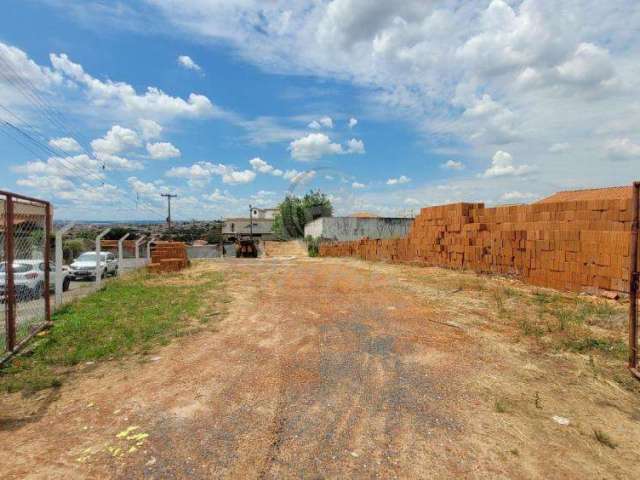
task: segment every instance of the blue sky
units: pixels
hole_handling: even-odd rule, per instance
[[[370,2],[362,0],[290,1],[152,0],[129,2],[7,0],[0,18],[0,57],[4,73],[0,78],[0,187],[53,200],[57,218],[163,219],[161,192],[177,193],[175,217],[207,219],[245,212],[249,203],[272,207],[289,191],[302,192],[314,187],[330,194],[339,215],[364,210],[386,215],[407,215],[426,205],[466,200],[499,203],[529,202],[556,190],[628,183],[637,177],[640,153],[638,86],[640,9],[633,0],[566,2],[561,6],[550,0],[455,2]]]

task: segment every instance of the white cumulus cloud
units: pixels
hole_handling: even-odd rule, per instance
[[[283,174],[282,170],[276,168],[271,165],[267,162],[258,157],[256,157],[248,161],[254,170],[261,173],[270,174],[274,176],[282,176]]]
[[[180,157],[181,153],[180,150],[170,143],[168,142],[159,142],[155,143],[147,143],[146,146],[147,151],[152,159],[162,159],[175,158]]]
[[[222,175],[222,179],[223,183],[232,184],[240,184],[249,183],[253,181],[256,177],[255,171],[249,170],[244,170],[240,171],[231,169]]]
[[[137,133],[130,129],[117,125],[113,125],[111,129],[101,138],[95,139],[91,142],[91,146],[94,151],[98,153],[115,154],[130,148],[138,147],[141,143]]]
[[[625,160],[640,159],[640,143],[635,143],[626,137],[624,138],[619,138],[609,141],[605,147],[609,158],[612,160],[619,160],[623,161]]]
[[[69,153],[73,153],[82,151],[82,147],[74,138],[70,137],[62,137],[50,139],[48,143],[52,147],[57,148],[65,152]]]
[[[614,68],[607,50],[590,43],[580,43],[576,49],[573,55],[570,59],[556,67],[557,75],[564,81],[578,84],[595,85],[611,78],[614,74]]]
[[[132,86],[126,83],[109,80],[102,81],[86,73],[81,65],[72,62],[66,54],[50,54],[50,60],[55,71],[60,73],[70,80],[83,86],[86,90],[86,95],[94,105],[114,109],[120,108],[125,112],[132,113],[139,117],[145,118],[206,117],[217,113],[212,103],[206,96],[197,94],[191,93],[186,100],[179,97],[171,97],[158,88],[149,86],[143,94],[138,94]]]
[[[292,182],[296,184],[303,184],[307,183],[312,180],[316,176],[316,172],[313,170],[303,171],[301,172],[294,169],[284,171],[283,178]]]
[[[389,178],[386,183],[388,185],[392,185],[405,184],[410,182],[411,180],[410,178],[404,175],[399,176],[401,177],[395,178]]]
[[[326,128],[330,129],[334,126],[332,118],[328,116],[324,116],[320,118],[321,119],[311,121],[307,126],[312,129],[317,129]]]
[[[186,69],[192,70],[200,72],[203,69],[189,56],[185,55],[182,55],[178,56],[178,63],[183,67]]]
[[[237,199],[231,195],[228,191],[222,191],[217,188],[210,194],[202,196],[207,200],[214,202],[235,202]]]
[[[143,196],[150,197],[154,198],[159,196],[161,192],[160,188],[155,183],[151,182],[146,182],[141,180],[134,176],[127,179],[127,182],[130,188],[136,193]]]
[[[142,131],[142,135],[143,139],[148,140],[156,139],[161,135],[163,128],[160,124],[152,120],[148,119],[140,119],[138,122]]]
[[[365,148],[364,143],[362,140],[353,138],[349,140],[348,139],[346,153],[355,154],[364,154],[365,152]]]
[[[511,154],[502,150],[498,150],[494,155],[492,159],[491,166],[481,175],[485,178],[509,176],[520,176],[531,172],[535,169],[528,165],[515,165]]]
[[[215,175],[220,177],[223,183],[231,185],[249,183],[253,181],[256,177],[256,173],[251,170],[237,170],[232,166],[221,164],[214,164],[210,162],[198,162],[189,166],[173,167],[164,174],[168,177],[186,178],[192,186],[202,186],[210,181],[211,177]]]
[[[321,125],[327,128],[333,128],[333,121],[331,117],[327,116],[324,116],[319,119],[320,126]]]
[[[134,161],[124,157],[102,152],[96,152],[95,154],[97,159],[104,165],[106,169],[111,170],[142,170],[144,167],[142,163],[138,161]]]
[[[460,161],[453,160],[449,160],[441,164],[441,168],[452,170],[463,170],[464,168],[464,164]]]
[[[315,160],[325,155],[331,155],[343,153],[342,145],[336,143],[332,143],[329,137],[322,133],[312,133],[304,137],[298,139],[291,142],[289,148],[292,158],[301,161],[310,161]]]

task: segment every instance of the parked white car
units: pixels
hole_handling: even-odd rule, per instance
[[[45,269],[45,264],[42,260],[18,259],[13,262],[14,282],[16,293],[16,297],[18,301],[28,300],[41,297],[44,293],[45,285],[44,277]],[[0,263],[0,298],[4,299],[6,292],[6,263]],[[55,278],[56,274],[54,265],[50,264],[49,268],[50,284],[50,291],[55,290]],[[62,272],[63,278],[63,291],[68,291],[70,284],[70,279],[67,270],[63,268]]]
[[[70,265],[70,278],[73,280],[96,278],[96,262],[97,258],[95,252],[84,252]],[[100,261],[101,279],[108,275],[116,276],[118,272],[118,263],[116,258],[111,252],[100,252]]]

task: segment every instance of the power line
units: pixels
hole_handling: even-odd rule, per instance
[[[38,87],[28,78],[22,75],[13,67],[12,62],[0,55],[0,63],[2,63],[6,71],[13,73],[16,82],[13,82],[11,77],[7,73],[3,73],[0,69],[0,74],[11,84],[20,90],[23,95],[38,109],[38,107],[52,123],[56,124],[64,131],[69,131],[69,126],[65,123],[61,113],[44,98],[40,96]]]
[[[28,142],[48,155],[52,155],[57,158],[62,165],[61,166],[76,176],[88,176],[104,186],[104,177],[103,177],[83,166],[70,163],[64,156],[71,156],[69,152],[59,151],[45,143],[47,138],[40,134],[40,136],[44,138],[44,142],[37,139],[31,134],[11,122],[4,120],[0,120],[0,125],[7,127],[12,131],[24,137]],[[37,130],[26,122],[19,116],[1,104],[1,108],[28,126],[32,130],[37,132]],[[162,215],[161,211],[144,203],[142,203],[142,208],[152,211],[157,214]],[[32,153],[39,155],[31,148],[27,148],[25,143],[21,141],[14,135],[13,139],[26,148]],[[140,202],[136,202],[136,206],[140,206]],[[89,159],[92,156],[88,155]]]
[[[83,168],[84,169],[77,168],[74,164],[70,164],[59,152],[57,152],[47,145],[39,141],[27,132],[12,123],[5,120],[0,120],[0,126],[8,127],[12,133],[21,135],[23,139],[30,143],[26,144],[14,136],[9,135],[21,145],[35,155],[39,155],[30,146],[36,147],[46,153],[58,158],[60,162],[60,166],[75,176],[79,176],[88,175],[100,183],[100,187],[104,187],[104,178],[99,176],[95,173]],[[159,215],[163,215],[161,211],[145,203],[137,203],[143,209]],[[123,198],[129,198],[124,195]]]
[[[39,95],[37,87],[27,78],[16,71],[8,60],[4,58],[0,54],[0,62],[5,68],[5,73],[0,68],[0,74],[13,86],[17,88],[32,106],[37,110],[56,127],[60,128],[70,136],[82,140],[82,136],[76,131],[70,132],[71,128],[66,124],[62,115],[57,109],[48,103],[46,99]],[[43,144],[34,139],[32,135],[17,127],[9,122],[4,122],[9,126],[23,135],[33,144],[48,153],[52,153],[59,158],[65,167],[77,174],[80,165],[75,166],[70,164],[64,159],[64,155],[55,152],[49,147],[48,143]],[[147,204],[139,202],[139,199],[134,200],[130,199],[135,203],[136,208],[140,207],[158,214],[162,214],[158,209]],[[102,170],[106,171],[106,166],[104,162],[95,158],[79,141],[78,143],[81,148],[88,157],[102,164]],[[82,167],[86,175],[96,178],[104,185],[104,178],[87,169]],[[4,110],[21,120],[19,116],[7,108],[3,106]],[[6,70],[14,74],[15,82],[6,72]],[[41,134],[45,141],[46,142],[46,138]],[[37,132],[36,128],[31,129]]]
[[[23,136],[24,138],[34,146],[42,150],[46,155],[50,155],[59,159],[68,170],[73,172],[76,175],[87,175],[91,176],[99,182],[103,182],[103,178],[87,169],[83,167],[81,171],[79,166],[75,166],[71,164],[61,155],[46,144],[41,142],[24,130],[11,122],[4,120],[0,120],[0,124]]]

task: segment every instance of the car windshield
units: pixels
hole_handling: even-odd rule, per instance
[[[13,265],[13,269],[14,273],[22,273],[30,271],[33,267],[29,264],[19,263],[14,263]],[[0,272],[5,272],[6,270],[5,263],[1,263],[3,264],[0,264]]]
[[[91,261],[95,262],[96,260],[96,254],[92,252],[90,253],[85,253],[79,256],[77,260],[78,261],[83,262],[87,262]],[[101,253],[101,259],[103,260],[105,259],[107,255],[105,253]]]

